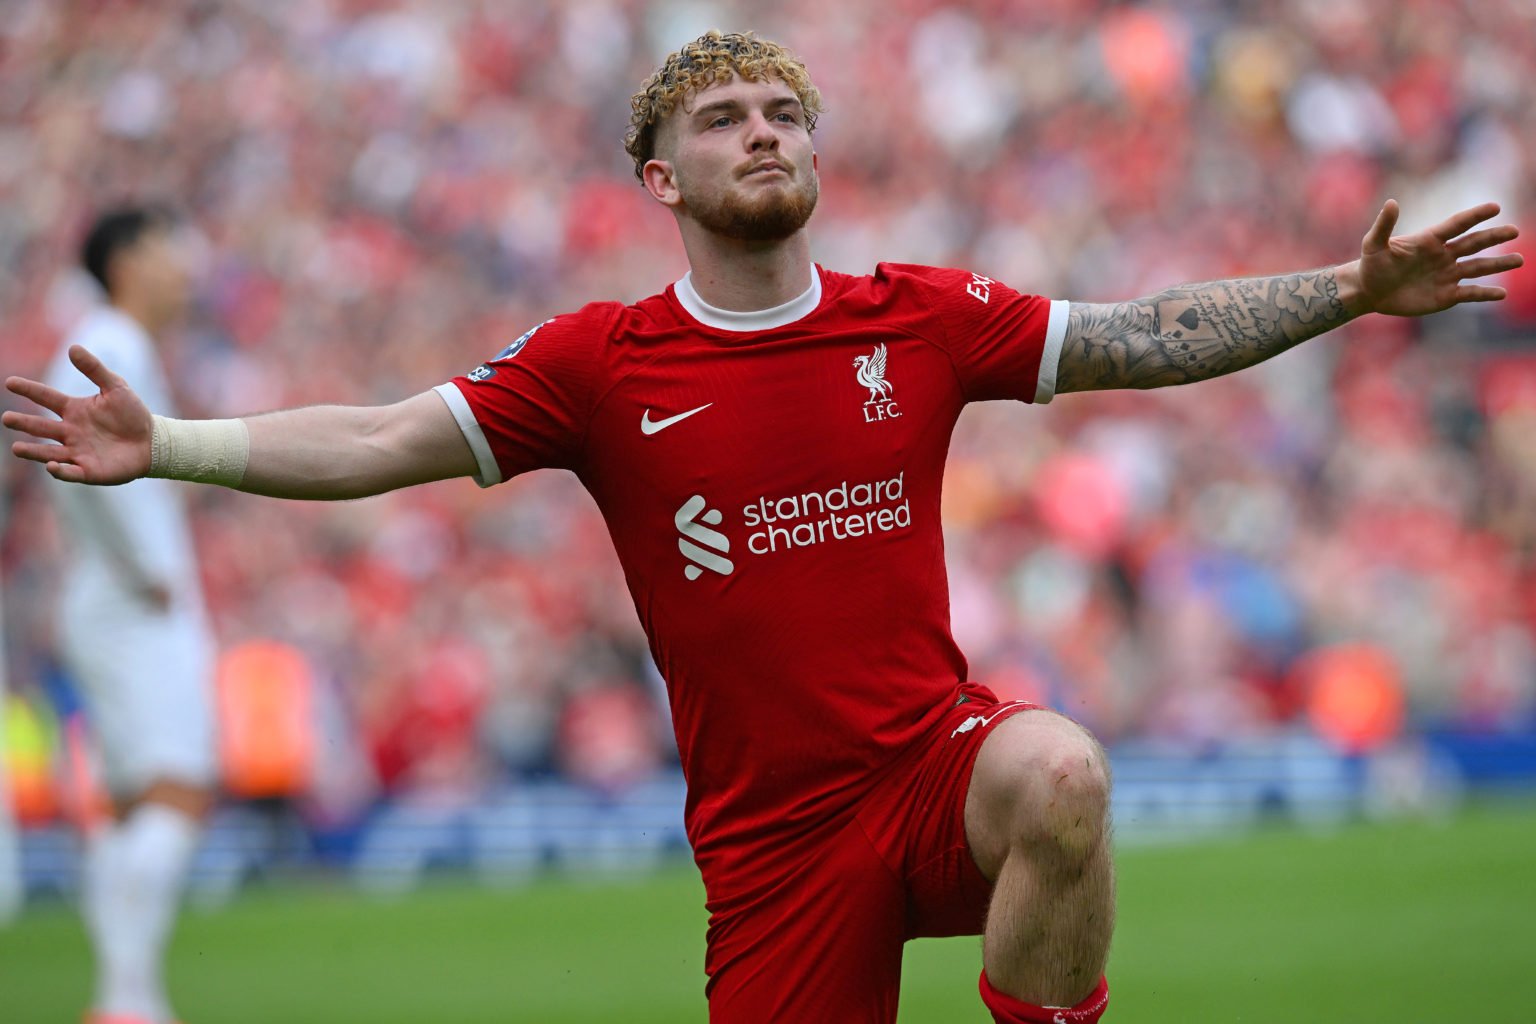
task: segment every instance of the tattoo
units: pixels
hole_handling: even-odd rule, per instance
[[[1175,287],[1148,298],[1117,304],[1072,304],[1058,372],[1057,392],[1127,388],[1152,388],[1206,379],[1254,365],[1351,319],[1339,298],[1336,270],[1327,269],[1269,278],[1238,279]]]

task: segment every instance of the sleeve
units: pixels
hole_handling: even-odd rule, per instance
[[[888,267],[887,274],[909,276],[928,316],[937,321],[939,339],[948,351],[968,401],[1011,399],[1044,404],[1054,397],[1059,359],[1066,331],[1069,304],[1019,292],[997,280],[966,270],[919,267]]]
[[[529,330],[487,362],[435,389],[450,408],[477,460],[476,481],[484,488],[537,468],[574,468],[588,427],[602,369],[601,356],[619,309],[619,304],[599,304],[545,321]]]

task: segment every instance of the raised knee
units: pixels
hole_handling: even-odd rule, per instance
[[[1109,766],[1102,748],[1085,732],[1075,725],[1068,729],[1054,730],[1049,738],[1033,746],[1019,762],[1013,784],[1017,794],[1010,828],[1013,844],[1045,847],[1068,858],[1086,856],[1103,842],[1107,832],[1111,782]]]

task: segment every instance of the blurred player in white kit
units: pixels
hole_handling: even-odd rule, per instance
[[[49,486],[63,521],[67,563],[62,582],[57,635],[61,659],[83,691],[115,817],[87,841],[81,906],[96,959],[96,991],[86,1024],[171,1024],[175,1019],[164,989],[161,966],[184,882],[214,795],[217,768],[211,701],[214,653],[184,502],[173,481],[144,479],[115,489]],[[184,311],[191,284],[171,213],[150,205],[111,210],[96,221],[83,246],[81,262],[106,292],[106,303],[87,314],[67,338],[47,371],[47,383],[67,393],[86,394],[94,387],[67,359],[68,346],[77,343],[107,353],[153,409],[169,412],[172,404],[154,340]]]

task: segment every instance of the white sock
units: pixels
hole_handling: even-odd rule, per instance
[[[81,911],[94,948],[99,948],[102,923],[117,845],[118,828],[116,823],[107,821],[90,835],[84,852],[81,900]]]
[[[96,1012],[136,1017],[155,1024],[171,1024],[174,1018],[164,991],[162,972],[163,955],[178,908],[182,886],[201,832],[197,822],[173,808],[149,802],[135,809],[125,821],[103,831],[87,854],[84,914],[96,954],[97,970]]]

